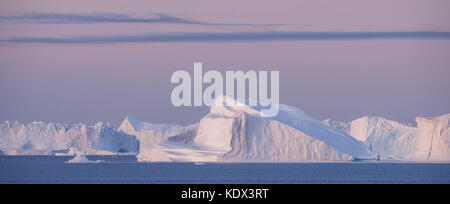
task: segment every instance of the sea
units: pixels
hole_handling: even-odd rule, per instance
[[[96,163],[65,163],[74,157],[56,156],[0,156],[0,183],[5,184],[450,184],[450,163],[370,162],[324,162],[302,163],[139,163],[134,156],[87,156],[90,161],[100,161]]]

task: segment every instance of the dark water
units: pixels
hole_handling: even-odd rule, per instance
[[[107,156],[103,157],[95,156],[87,157],[91,160],[104,160],[106,163],[90,164],[64,164],[73,157],[31,156],[19,156],[15,157],[5,156],[0,156],[0,183],[159,183],[194,184],[198,183],[205,184],[215,183],[224,184],[243,184],[326,183],[441,183],[450,184],[450,164],[424,163],[321,163],[294,163],[272,164],[255,163],[245,164],[211,164],[197,165],[190,163],[137,163],[135,158],[131,156]]]

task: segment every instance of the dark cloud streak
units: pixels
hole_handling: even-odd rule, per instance
[[[43,38],[39,37],[19,38],[13,38],[0,40],[0,42],[13,43],[59,43],[64,44],[87,43],[141,43],[164,42],[170,43],[175,42],[250,42],[273,41],[344,41],[367,40],[450,40],[450,32],[416,31],[414,32],[248,32],[226,33],[180,33],[158,34],[151,34],[123,36],[89,36],[65,38]]]
[[[29,14],[14,15],[4,16],[0,16],[0,20],[7,21],[11,21],[27,23],[46,24],[82,24],[105,23],[155,23],[178,24],[203,25],[208,26],[274,26],[277,24],[238,24],[216,23],[212,23],[195,21],[173,16],[167,14],[161,13],[150,14],[145,17],[141,16],[136,16],[124,14],[112,13],[100,13],[78,14],[63,14],[41,13],[33,13]]]

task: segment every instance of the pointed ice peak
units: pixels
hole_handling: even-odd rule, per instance
[[[124,132],[129,134],[134,131],[138,132],[141,131],[155,131],[169,129],[173,127],[179,127],[177,126],[178,125],[162,123],[164,124],[157,124],[145,122],[142,122],[130,115],[127,115],[126,117],[121,124],[118,129]]]
[[[130,131],[137,131],[138,129],[139,121],[136,120],[133,116],[129,115],[127,115],[120,125],[118,129],[118,130],[122,131],[126,133]]]
[[[139,122],[136,118],[131,115],[127,115],[125,119],[124,118],[124,122],[127,122],[131,125],[135,127],[135,126],[139,124]]]

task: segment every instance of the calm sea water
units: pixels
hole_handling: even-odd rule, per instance
[[[255,184],[340,183],[439,183],[450,184],[450,164],[428,163],[351,163],[295,163],[269,164],[265,163],[221,164],[163,163],[137,163],[135,158],[131,156],[89,156],[89,160],[102,160],[106,163],[90,164],[65,164],[71,157],[35,156],[0,156],[0,183],[138,183],[191,184],[210,184],[214,183],[225,184]]]

